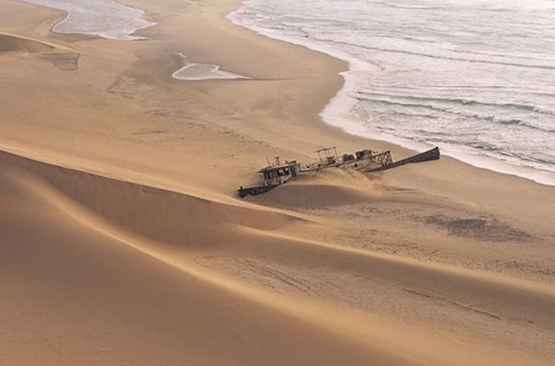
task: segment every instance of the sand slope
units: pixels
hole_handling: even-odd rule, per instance
[[[78,69],[78,65],[80,54],[66,47],[52,43],[16,35],[4,33],[0,33],[0,57],[26,55],[35,55],[40,59],[50,63],[61,70],[70,71],[74,71]]]
[[[10,172],[2,176],[2,206],[10,211],[2,217],[1,273],[2,283],[2,344],[7,345],[0,353],[0,364],[60,364],[66,362],[85,364],[147,364],[159,363],[181,365],[185,363],[210,364],[281,363],[279,359],[268,360],[267,350],[297,363],[309,362],[315,355],[306,353],[293,354],[288,351],[301,345],[309,348],[327,350],[318,359],[334,364],[340,362],[342,354],[361,361],[361,351],[349,342],[336,343],[322,336],[319,330],[304,327],[298,321],[282,317],[275,318],[272,310],[254,306],[246,300],[217,288],[126,245],[112,236],[104,234],[64,212],[58,205],[67,205],[62,198],[29,176],[21,177]],[[297,339],[286,336],[291,330],[297,335]]]
[[[0,52],[9,52],[7,51],[16,52],[31,52],[29,53],[50,51],[56,47],[52,45],[44,42],[43,42],[23,37],[7,34],[0,33]]]
[[[0,0],[1,33],[0,77],[0,227],[0,365],[40,364],[51,365],[184,365],[344,365],[552,365],[555,358],[555,231],[550,218],[555,216],[555,188],[474,168],[451,159],[368,176],[338,169],[294,181],[263,196],[241,200],[234,195],[238,186],[257,183],[256,171],[273,156],[308,161],[320,146],[335,145],[343,152],[367,147],[389,149],[399,158],[411,153],[386,143],[355,138],[323,124],[317,114],[340,87],[344,63],[285,43],[270,41],[222,20],[237,1],[128,0],[124,3],[143,8],[158,25],[143,31],[148,41],[126,42],[54,34],[49,29],[64,14],[12,1]],[[181,66],[180,52],[199,63],[218,64],[251,80],[177,81],[170,76]]]
[[[242,280],[202,265],[207,258],[224,258],[228,261],[251,260],[244,270],[247,274],[254,263],[262,268],[282,267],[301,268],[313,273],[309,281],[296,286],[323,286],[318,276],[323,272],[334,273],[339,278],[326,285],[339,286],[350,282],[340,277],[347,275],[362,276],[376,282],[396,284],[430,299],[440,296],[455,306],[502,323],[504,329],[527,324],[544,334],[554,334],[555,294],[552,289],[524,281],[513,280],[436,265],[426,265],[326,243],[298,238],[286,233],[288,225],[318,225],[292,215],[258,209],[228,205],[40,163],[3,153],[0,158],[2,170],[2,205],[8,213],[2,216],[2,280],[7,301],[2,305],[5,316],[3,338],[13,346],[3,356],[5,360],[27,362],[58,363],[65,359],[87,363],[107,362],[143,364],[165,359],[168,364],[182,364],[186,359],[197,364],[232,363],[302,364],[307,362],[365,364],[371,359],[376,364],[439,364],[448,360],[452,365],[479,361],[488,351],[488,343],[471,346],[472,355],[458,351],[455,342],[446,341],[437,333],[412,324],[402,324],[393,318],[342,307],[339,301],[322,289],[325,299],[318,300],[291,292],[292,297],[279,296],[256,283],[257,279]],[[489,357],[510,364],[541,361],[501,346]],[[271,270],[265,274],[266,280],[273,279],[285,294],[291,291],[284,284],[296,279]],[[27,343],[33,344],[33,353],[25,352]]]

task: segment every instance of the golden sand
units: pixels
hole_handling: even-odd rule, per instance
[[[289,44],[264,38],[223,19],[238,1],[128,0],[124,3],[144,9],[157,26],[140,31],[148,40],[125,42],[49,32],[63,13],[8,0],[0,2],[0,259],[0,365],[552,365],[555,359],[555,188],[476,168],[450,158],[367,176],[338,169],[294,181],[263,196],[241,200],[234,195],[238,186],[256,182],[256,170],[274,156],[307,161],[320,146],[334,145],[345,152],[367,147],[392,150],[398,158],[412,153],[395,145],[353,137],[323,123],[317,115],[342,85],[341,73],[347,66],[330,57]],[[182,66],[181,52],[192,62],[220,65],[227,71],[246,76],[249,80],[178,81],[170,76]]]

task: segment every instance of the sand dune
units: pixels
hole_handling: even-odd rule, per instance
[[[3,197],[2,204],[10,213],[2,218],[4,252],[3,279],[11,278],[25,267],[28,275],[16,281],[7,281],[13,302],[4,305],[7,314],[15,303],[23,307],[20,316],[29,314],[25,304],[31,302],[38,316],[32,318],[41,323],[28,326],[49,329],[33,337],[48,339],[40,353],[47,354],[47,364],[71,355],[92,361],[127,359],[136,339],[131,334],[141,329],[145,338],[167,346],[149,348],[149,357],[135,352],[136,362],[152,362],[153,357],[176,357],[179,353],[194,357],[195,363],[221,363],[232,351],[237,364],[255,361],[264,354],[252,353],[252,347],[271,348],[275,364],[303,362],[365,364],[369,358],[377,364],[435,364],[450,360],[451,364],[465,364],[487,353],[487,345],[477,345],[472,356],[457,351],[456,347],[432,332],[423,339],[427,329],[355,310],[344,309],[331,296],[322,301],[295,295],[286,299],[252,282],[242,280],[202,265],[202,258],[244,259],[269,265],[308,269],[316,279],[322,270],[368,278],[381,283],[389,283],[432,300],[441,298],[455,306],[503,322],[532,325],[539,331],[551,333],[554,328],[555,295],[551,289],[539,285],[441,266],[427,265],[287,235],[287,227],[307,222],[293,215],[228,205],[49,165],[3,153],[1,157]],[[33,359],[23,351],[25,331],[11,324],[7,337],[17,346],[5,357],[29,362]],[[534,361],[508,348],[491,357],[507,364]],[[96,339],[85,330],[99,322],[110,322],[110,334]],[[206,340],[209,336],[216,353],[195,354]],[[101,351],[112,337],[121,337],[116,350]],[[243,352],[236,338],[255,336]],[[296,334],[296,338],[275,340],[281,332]],[[70,321],[72,325],[62,335],[55,330]],[[281,347],[303,350],[293,354],[279,351]],[[17,292],[20,281],[27,283],[25,293]],[[179,328],[164,325],[175,320],[183,325]],[[41,291],[50,289],[47,298],[40,299]],[[452,362],[455,353],[461,362]],[[90,311],[78,312],[83,305]],[[176,344],[187,345],[186,352]],[[409,328],[410,334],[399,334]]]
[[[2,303],[2,343],[10,346],[1,348],[0,359],[2,363],[17,364],[40,363],[46,365],[63,363],[68,360],[82,364],[111,363],[151,364],[160,362],[178,365],[190,362],[197,364],[230,364],[259,363],[281,364],[285,358],[298,363],[309,362],[314,356],[307,353],[291,354],[288,350],[303,347],[326,350],[317,358],[326,363],[336,364],[348,354],[351,360],[361,362],[364,353],[350,342],[332,341],[321,335],[321,330],[304,326],[296,320],[274,316],[272,310],[254,306],[240,297],[230,296],[226,291],[218,290],[187,274],[127,246],[112,237],[100,233],[64,214],[21,184],[21,179],[14,181],[8,180],[4,169],[2,181],[2,207],[9,208],[9,214],[2,217],[2,277],[3,298],[11,301]],[[266,353],[270,350],[281,357],[271,360]],[[292,330],[296,338],[286,336]]]
[[[274,190],[263,196],[255,198],[254,201],[272,206],[302,209],[313,209],[352,204],[359,202],[369,201],[378,196],[383,192],[383,188],[369,180],[367,176],[355,171],[351,172],[339,169],[334,171],[320,172],[311,176],[307,176],[300,180],[290,182],[282,187],[278,190]]]
[[[33,171],[67,197],[118,227],[150,239],[183,247],[194,246],[202,248],[216,242],[223,241],[227,232],[225,226],[241,225],[264,230],[271,230],[301,219],[295,217],[263,210],[250,210],[242,207],[225,204],[197,197],[116,180],[74,170],[60,168],[27,159],[23,159],[4,153],[4,159],[16,160],[21,168]]]
[[[9,34],[0,33],[0,52],[28,52],[33,53],[50,51],[56,48],[54,46],[44,42],[22,37]]]
[[[11,34],[0,33],[0,56],[4,53],[17,53],[36,54],[40,58],[51,63],[61,70],[72,71],[77,70],[80,54],[66,47],[47,42]]]
[[[63,180],[52,182],[52,176],[67,174],[77,178],[83,190],[81,197],[92,194],[98,184],[89,182],[91,176],[50,166],[28,167],[31,162],[2,155],[2,207],[8,208],[10,213],[3,216],[2,275],[5,282],[4,292],[12,301],[3,304],[2,314],[17,314],[3,319],[6,332],[2,335],[11,346],[9,351],[4,350],[0,359],[18,363],[58,364],[65,359],[86,363],[98,362],[148,364],[162,360],[166,363],[225,364],[263,363],[272,364],[317,362],[324,364],[335,364],[346,361],[364,364],[368,349],[351,339],[334,339],[323,326],[307,326],[302,320],[276,311],[275,306],[260,306],[260,295],[228,282],[192,269],[185,258],[172,259],[165,251],[163,241],[154,249],[152,240],[123,231],[56,189]],[[377,349],[372,355],[377,364],[400,363],[400,357]],[[137,194],[144,188],[125,184],[126,189]],[[119,183],[97,177],[108,188]],[[109,326],[109,333],[98,334],[96,330],[103,326]],[[115,199],[121,191],[113,196],[104,189],[101,194]],[[27,343],[34,343],[34,352],[28,352]],[[160,223],[150,222],[149,227],[156,227]],[[207,230],[199,226],[198,231]],[[17,275],[21,271],[27,275]]]

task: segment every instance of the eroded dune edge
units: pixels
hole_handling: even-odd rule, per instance
[[[125,313],[142,317],[129,323],[110,326],[108,337],[96,340],[105,343],[115,334],[130,345],[143,337],[132,337],[131,329],[159,322],[156,327],[142,330],[146,337],[178,337],[173,342],[202,333],[218,338],[211,354],[197,356],[196,363],[211,362],[226,355],[225,348],[242,360],[265,356],[252,348],[265,348],[275,355],[274,363],[299,361],[306,357],[330,364],[341,362],[364,363],[370,358],[378,364],[464,364],[494,359],[511,364],[534,361],[531,355],[486,338],[462,349],[456,344],[471,335],[416,321],[403,321],[364,298],[384,294],[383,288],[397,288],[405,296],[389,300],[410,312],[411,295],[454,312],[461,312],[473,322],[494,322],[499,328],[532,327],[539,334],[550,338],[554,326],[555,296],[551,288],[529,282],[372,253],[366,250],[347,248],[335,243],[296,237],[291,227],[321,225],[285,213],[224,204],[132,183],[123,182],[2,153],[0,159],[2,174],[2,206],[8,208],[2,217],[4,232],[3,258],[4,280],[24,272],[25,293],[17,287],[17,281],[6,281],[13,299],[11,306],[23,306],[17,316],[30,315],[24,304],[35,303],[38,316],[30,316],[31,323],[40,321],[44,327],[33,336],[49,338],[59,327],[72,329],[57,336],[64,354],[77,352],[89,328]],[[370,283],[380,292],[361,294],[355,307],[349,305],[337,290],[344,286],[365,290]],[[84,353],[92,359],[124,357],[125,346],[113,347],[112,352],[99,354],[93,348]],[[17,345],[27,332],[16,324],[16,317],[9,319],[8,337]],[[92,312],[80,312],[79,307],[93,299]],[[168,358],[169,350],[152,344],[152,349]],[[79,320],[58,322],[68,311]],[[242,336],[249,338],[247,350],[237,345]],[[191,356],[192,350],[175,349],[170,351]],[[202,346],[203,341],[199,339],[183,346]],[[192,316],[198,323],[194,330],[189,326]],[[46,343],[41,352],[53,352]],[[297,352],[279,352],[292,346]],[[174,323],[170,329],[161,325],[169,321]],[[151,292],[165,292],[163,298]],[[222,266],[209,265],[219,261]]]
[[[18,56],[22,54],[27,55],[31,55],[50,63],[57,68],[64,71],[73,71],[78,70],[80,54],[68,47],[57,44],[23,36],[9,33],[4,33],[0,32],[0,56]]]
[[[25,37],[4,33],[0,33],[0,52],[28,52],[32,53],[37,52],[43,52],[52,50],[58,48],[55,45],[41,41],[36,40]]]

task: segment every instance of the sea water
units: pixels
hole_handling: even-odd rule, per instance
[[[66,11],[66,17],[53,27],[53,31],[61,33],[73,33],[94,35],[110,39],[129,40],[143,39],[133,35],[136,31],[156,24],[146,20],[144,11],[124,5],[112,0],[19,0],[28,3]],[[221,79],[246,79],[246,77],[230,72],[222,70],[219,65],[185,62],[187,63],[173,74],[174,79],[193,81]],[[185,59],[187,58],[180,54]]]
[[[447,154],[479,166],[532,179],[540,183],[555,184],[555,2],[546,0],[327,0],[246,0],[242,7],[228,16],[232,21],[271,37],[299,44],[328,53],[349,62],[350,70],[345,73],[345,86],[323,112],[324,121],[341,127],[354,134],[386,140],[417,149],[438,145]]]
[[[28,3],[66,11],[66,17],[54,26],[53,31],[61,33],[75,33],[99,36],[105,38],[123,40],[135,40],[142,38],[131,35],[138,30],[155,25],[155,23],[146,20],[142,10],[123,5],[111,0],[19,0]]]
[[[228,71],[222,70],[220,65],[188,62],[186,56],[180,53],[179,55],[184,59],[185,65],[171,75],[176,79],[191,81],[214,80],[246,79],[248,78]]]

